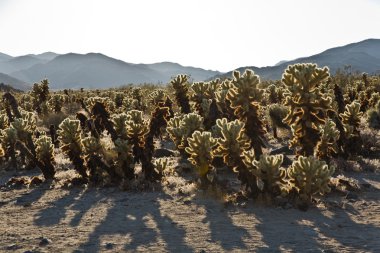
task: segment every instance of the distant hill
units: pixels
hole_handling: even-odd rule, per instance
[[[8,75],[1,73],[0,74],[0,84],[2,83],[6,85],[8,85],[16,89],[26,91],[24,90],[28,90],[32,87],[31,86],[23,81],[17,79]]]
[[[0,61],[4,61],[8,60],[12,58],[12,56],[2,53],[0,53]]]
[[[99,53],[79,54],[72,53],[60,55],[52,52],[48,52],[40,54],[32,54],[16,57],[0,53],[0,74],[0,82],[21,87],[25,89],[35,82],[48,78],[53,89],[75,88],[109,88],[131,83],[136,84],[144,83],[165,84],[174,76],[178,74],[188,74],[194,82],[208,80],[218,77],[231,77],[231,72],[226,73],[198,68],[183,66],[177,63],[167,62],[148,64],[134,64],[115,59]],[[310,62],[316,63],[320,66],[328,66],[333,74],[340,68],[350,64],[352,71],[372,73],[380,73],[380,39],[370,39],[340,47],[332,48],[318,54],[289,61],[282,61],[273,66],[262,67],[248,66],[237,69],[243,71],[247,68],[253,69],[264,80],[270,79],[274,80],[281,79],[282,74],[289,64]]]
[[[216,71],[212,71],[191,67],[185,67],[175,63],[171,63],[167,62],[151,64],[133,64],[124,62],[98,53],[80,54],[68,53],[70,54],[58,55],[49,62],[36,64],[28,68],[22,69],[11,73],[11,76],[30,83],[36,82],[44,78],[48,78],[52,88],[60,89],[67,88],[103,88],[119,86],[125,84],[132,83],[136,84],[143,83],[167,83],[171,77],[180,73],[188,74],[196,81],[202,81],[220,73]]]
[[[298,63],[317,63],[319,67],[326,66],[330,67],[330,72],[334,74],[338,68],[343,69],[345,65],[350,65],[352,70],[353,71],[366,72],[371,74],[380,73],[380,39],[370,39],[359,42],[350,44],[340,47],[332,48],[318,54],[289,61],[279,62],[276,66],[260,67],[250,66],[238,68],[239,71],[243,71],[247,68],[254,70],[263,80],[274,80],[281,79],[282,74],[288,65]],[[231,77],[232,71],[229,72],[214,77]]]

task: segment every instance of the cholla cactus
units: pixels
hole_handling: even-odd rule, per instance
[[[36,151],[35,146],[33,139],[33,135],[36,128],[36,118],[33,112],[23,112],[22,114],[22,118],[17,118],[11,123],[11,127],[15,129],[17,133],[17,136],[18,140],[26,144],[26,146],[29,150],[33,156],[32,160],[35,160],[36,155]],[[31,167],[35,166],[31,163]]]
[[[137,110],[139,108],[139,104],[138,100],[128,97],[126,97],[125,99],[124,97],[123,103],[125,112],[126,111],[133,110]]]
[[[116,114],[112,116],[112,120],[114,128],[118,137],[119,138],[125,140],[128,138],[126,123],[128,116],[126,113],[122,113],[120,114]]]
[[[187,94],[188,92],[188,88],[187,84],[188,80],[188,76],[186,75],[177,75],[174,79],[170,81],[170,83],[173,87],[175,91],[175,94],[177,102],[181,109],[181,113],[187,114],[191,112],[190,108],[189,99]]]
[[[293,162],[292,166],[288,170],[289,182],[291,186],[295,188],[300,195],[301,199],[308,201],[311,201],[312,196],[319,193],[322,194],[327,193],[331,190],[328,185],[331,177],[334,172],[334,167],[328,165],[323,161],[318,160],[311,156],[307,157],[299,156],[297,161]]]
[[[227,93],[228,95],[230,89],[233,87],[231,81],[229,80],[224,80],[219,86],[215,92],[215,96],[216,104],[220,113],[222,114],[222,117],[232,120],[235,119],[235,116],[232,109],[230,105],[230,101],[227,98]]]
[[[113,123],[111,122],[109,113],[106,108],[104,104],[105,103],[98,102],[94,102],[96,103],[92,106],[91,111],[92,117],[94,121],[96,129],[97,129],[98,133],[101,133],[103,129],[107,130],[107,131],[110,135],[112,140],[115,141],[118,137],[113,125]]]
[[[380,129],[380,100],[374,108],[368,111],[368,123],[370,127],[376,129]]]
[[[177,148],[181,145],[183,136],[182,121],[182,117],[180,116],[175,116],[168,121],[166,130]]]
[[[154,163],[155,167],[155,169],[161,176],[162,178],[162,176],[167,169],[168,171],[169,165],[169,160],[166,158],[161,158],[157,159]]]
[[[217,128],[219,129],[221,136],[218,140],[218,146],[214,155],[222,157],[225,164],[233,168],[242,167],[242,154],[250,148],[250,141],[245,133],[244,128],[244,123],[238,120],[235,120],[229,123],[226,118],[217,120]]]
[[[231,101],[231,106],[234,110],[234,114],[238,117],[238,119],[245,123],[246,134],[250,139],[255,152],[256,159],[262,154],[262,147],[264,146],[265,132],[260,114],[260,102],[263,98],[264,90],[259,88],[260,81],[259,76],[254,74],[252,70],[247,69],[242,76],[239,71],[234,71],[233,74],[232,86],[227,95],[227,99]]]
[[[36,157],[39,162],[39,166],[41,166],[41,170],[43,174],[45,179],[53,179],[55,174],[54,163],[54,147],[52,143],[52,139],[50,137],[44,136],[40,136],[36,141]]]
[[[121,108],[123,104],[123,100],[125,95],[123,92],[116,92],[114,95],[114,99],[113,103],[114,102],[116,107],[119,108]]]
[[[127,127],[127,135],[129,140],[131,140],[132,144],[135,146],[144,147],[145,143],[145,138],[149,131],[148,125],[148,121],[143,118],[143,112],[138,110],[132,110],[127,113],[127,119],[126,123]]]
[[[149,94],[149,97],[152,103],[156,106],[160,103],[164,103],[167,96],[164,90],[160,89],[157,89],[153,91],[153,92]]]
[[[41,107],[43,103],[44,105],[46,101],[47,102],[49,94],[49,82],[46,78],[39,83],[40,84],[36,83],[34,84],[31,93],[31,95],[33,99],[33,107],[35,111],[39,114],[41,114],[43,109]]]
[[[335,100],[337,104],[338,109],[338,113],[343,113],[345,108],[345,103],[341,87],[339,85],[335,84],[334,87],[334,92]]]
[[[363,114],[360,110],[360,103],[359,103],[355,101],[350,104],[346,105],[346,109],[344,113],[340,114],[340,116],[344,125],[348,132],[358,133],[359,132],[360,120],[363,115]],[[354,129],[351,131],[347,130],[350,128]]]
[[[8,118],[9,121],[12,122],[14,117],[19,118],[21,117],[20,110],[19,112],[17,100],[15,98],[11,93],[7,92],[3,95],[3,100],[5,108]]]
[[[379,92],[376,92],[372,93],[370,98],[368,102],[369,102],[369,106],[372,107],[376,107],[376,106],[380,100],[380,94]]]
[[[17,169],[17,165],[15,149],[15,145],[17,141],[17,130],[11,127],[10,127],[0,131],[0,143],[4,150],[6,155],[11,158],[11,166]]]
[[[281,193],[282,189],[286,184],[286,170],[281,167],[283,160],[283,155],[262,155],[259,160],[253,160],[251,169],[253,170],[252,173],[256,175],[263,183],[263,187],[261,190],[268,192],[272,194],[278,195]],[[259,186],[260,189],[260,185]]]
[[[60,148],[62,152],[66,154],[72,162],[75,168],[83,178],[87,178],[86,168],[84,166],[84,162],[81,157],[82,151],[82,145],[81,143],[82,139],[82,135],[80,125],[80,120],[73,120],[66,118],[59,126],[58,135],[59,135],[58,139],[60,142]]]
[[[246,189],[251,191],[251,193],[255,194],[257,190],[256,177],[249,169],[245,164],[245,158],[250,147],[250,141],[245,133],[244,128],[244,123],[238,120],[228,122],[226,118],[217,120],[217,127],[219,130],[221,136],[218,140],[218,146],[215,151],[215,156],[223,157],[223,160],[226,165],[231,168],[238,174],[238,178]],[[251,152],[252,156],[255,154]]]
[[[117,156],[115,159],[116,173],[121,175],[121,176],[130,180],[134,178],[135,177],[134,172],[134,164],[132,152],[132,146],[131,144],[128,140],[118,139],[115,141],[115,145],[114,150],[117,154]]]
[[[169,120],[167,127],[167,131],[181,153],[187,145],[187,138],[191,136],[194,131],[199,130],[199,131],[203,130],[203,118],[199,115],[195,113],[190,113],[180,117],[175,117]]]
[[[314,148],[319,140],[319,126],[325,124],[326,113],[328,109],[331,109],[331,99],[328,97],[323,97],[318,87],[329,78],[329,71],[327,67],[322,69],[318,68],[316,64],[295,64],[288,67],[283,75],[282,82],[288,87],[289,91],[286,98],[285,105],[289,106],[289,113],[283,121],[291,126],[293,137],[292,141],[290,143],[291,147],[295,147],[298,155],[311,156],[314,152]]]
[[[360,103],[355,101],[350,104],[346,105],[346,109],[344,113],[340,114],[344,128],[346,138],[346,142],[344,146],[346,152],[352,154],[356,154],[361,151],[362,147],[362,141],[360,135],[360,131],[359,129],[361,117],[363,116],[363,112],[360,112]]]
[[[97,183],[103,181],[102,174],[103,170],[107,172],[111,178],[111,180],[118,181],[119,177],[117,177],[113,169],[109,166],[103,162],[102,157],[103,152],[103,148],[99,140],[94,137],[90,136],[85,138],[81,141],[84,158],[86,162],[89,169],[90,173],[89,177],[92,182]]]
[[[332,120],[327,120],[325,124],[326,125],[323,125],[319,126],[321,138],[317,145],[316,150],[316,157],[323,160],[326,160],[339,152],[337,143],[339,139],[341,133],[337,130],[336,125]]]
[[[64,96],[59,94],[55,94],[51,96],[47,103],[50,110],[55,111],[53,112],[57,113],[61,112],[64,102]]]
[[[202,183],[206,183],[207,175],[211,169],[211,165],[213,158],[213,149],[217,144],[217,140],[212,137],[210,132],[205,132],[195,131],[191,137],[187,138],[189,146],[184,149],[190,156],[188,159],[195,167],[200,177]]]
[[[284,119],[288,113],[288,109],[287,107],[280,104],[273,104],[269,106],[268,109],[269,118],[271,122],[273,133],[274,138],[278,138],[277,131],[278,128],[287,129],[289,129],[289,126],[283,122]]]

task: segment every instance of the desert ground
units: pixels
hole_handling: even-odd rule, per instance
[[[281,205],[258,200],[239,198],[229,202],[223,197],[197,189],[189,176],[168,175],[161,186],[151,187],[147,190],[125,190],[113,187],[98,187],[66,185],[61,183],[74,172],[69,170],[58,172],[57,181],[33,186],[7,186],[6,182],[12,177],[39,175],[39,170],[14,172],[15,171],[2,172],[0,198],[0,252],[281,252],[380,252],[380,175],[377,171],[363,172],[346,172],[345,176],[355,179],[360,189],[348,193],[335,191],[320,199],[305,212],[287,204]]]

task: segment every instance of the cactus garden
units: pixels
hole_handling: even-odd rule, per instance
[[[309,242],[314,246],[335,251],[376,251],[373,240],[380,234],[379,176],[380,166],[380,80],[378,76],[364,75],[350,75],[350,83],[341,83],[342,76],[333,75],[327,67],[309,63],[288,65],[282,76],[282,80],[264,82],[253,70],[235,71],[228,78],[197,82],[184,74],[175,75],[170,82],[161,86],[149,85],[129,86],[108,90],[51,90],[47,79],[35,84],[29,92],[2,92],[0,107],[0,207],[2,218],[0,244],[7,245],[9,251],[24,249],[25,244],[19,248],[12,248],[12,243],[21,240],[18,236],[19,219],[25,220],[25,232],[37,225],[40,237],[48,236],[51,230],[69,238],[78,233],[79,243],[60,248],[40,247],[48,252],[79,249],[85,252],[108,250],[121,251],[162,251],[156,244],[165,243],[167,251],[190,252],[208,248],[212,251],[247,251],[253,247],[264,248],[270,233],[313,233]],[[368,248],[357,246],[341,239],[338,234],[345,227],[361,235],[366,230]],[[103,244],[116,238],[126,241],[121,249],[117,243]],[[231,228],[240,233],[227,236],[218,234]],[[31,242],[34,237],[23,232],[24,241]],[[211,230],[211,235],[201,231],[199,235],[192,228]],[[283,244],[275,250],[296,250]],[[254,247],[252,239],[256,236],[262,238],[258,244]],[[368,219],[361,222],[355,212]],[[56,233],[51,241],[59,240]]]

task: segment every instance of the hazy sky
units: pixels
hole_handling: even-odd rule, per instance
[[[380,38],[380,0],[209,0],[49,0],[0,0],[0,51],[14,56],[30,53],[38,53],[49,51],[60,53],[74,52],[79,53],[98,52],[132,63],[149,63],[165,61],[177,62],[183,65],[225,71],[244,66],[261,66],[272,65],[283,59],[289,60],[318,53],[329,48],[363,40],[369,38]]]

